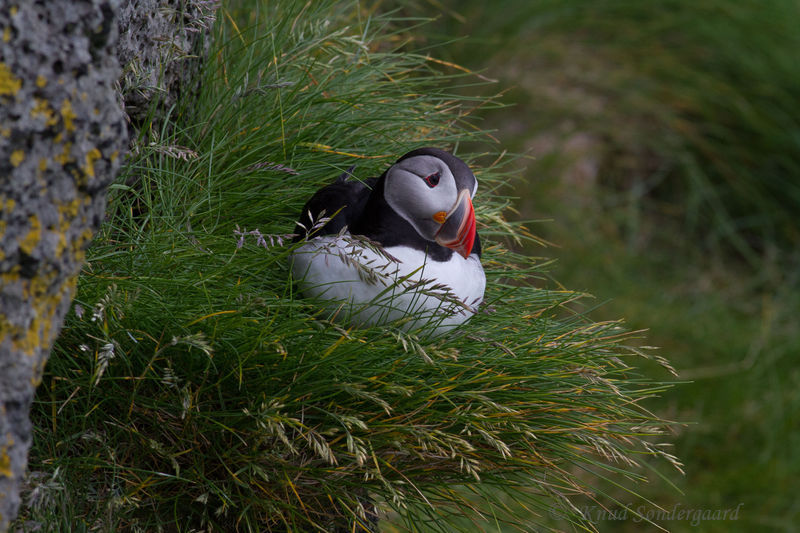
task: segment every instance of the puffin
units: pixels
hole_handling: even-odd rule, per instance
[[[353,167],[316,192],[305,204],[296,224],[294,242],[299,244],[290,255],[292,275],[303,296],[317,299],[328,309],[330,318],[357,326],[393,324],[404,330],[439,335],[461,325],[474,315],[484,296],[486,281],[481,261],[481,247],[472,200],[477,190],[477,180],[465,161],[440,148],[426,147],[407,152],[379,176],[360,181],[352,175]]]

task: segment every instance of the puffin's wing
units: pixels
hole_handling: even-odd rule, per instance
[[[318,236],[338,233],[346,226],[351,226],[353,222],[359,218],[375,183],[378,178],[371,178],[363,182],[353,179],[348,179],[354,167],[339,176],[336,181],[318,190],[308,201],[304,206],[295,229],[294,242],[302,240],[310,232],[310,236]],[[319,222],[322,218],[331,218],[320,227]]]

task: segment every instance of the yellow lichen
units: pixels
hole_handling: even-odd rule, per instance
[[[70,155],[71,148],[72,144],[68,142],[64,144],[62,153],[54,157],[55,160],[62,165],[64,165],[71,160]]]
[[[30,279],[18,279],[22,285],[23,298],[34,304],[35,318],[25,327],[9,324],[7,320],[3,325],[5,330],[9,331],[11,340],[12,348],[31,356],[39,352],[49,350],[58,328],[53,328],[53,318],[60,302],[65,298],[70,298],[74,291],[75,282],[72,276],[59,286],[57,294],[50,294],[51,288],[57,280],[57,274],[53,272],[41,273]],[[4,278],[11,277],[3,274]]]
[[[43,117],[47,126],[51,126],[57,123],[58,120],[46,99],[34,98],[34,105],[30,112],[32,118]]]
[[[11,212],[14,208],[16,204],[15,200],[12,198],[5,198],[2,202],[2,207],[4,212]]]
[[[42,173],[43,172],[47,169],[48,163],[47,158],[41,158],[39,162],[39,169]]]
[[[76,241],[76,246],[82,246],[93,238],[93,233],[91,229],[87,228],[82,231],[80,235]]]
[[[20,79],[13,75],[13,74],[5,63],[0,62],[0,95],[14,95],[20,90],[22,83]]]
[[[11,468],[11,462],[8,453],[8,449],[15,443],[11,433],[7,433],[6,438],[7,443],[0,448],[0,477],[13,477],[13,472]]]
[[[77,215],[81,204],[80,199],[76,198],[69,202],[60,203],[58,206],[59,218],[62,220],[73,220]]]
[[[85,173],[90,177],[95,178],[94,164],[95,162],[102,157],[101,152],[96,148],[92,148],[86,155],[86,159],[84,169]]]
[[[73,121],[77,116],[74,111],[71,104],[70,100],[65,98],[62,103],[60,111],[64,122],[64,127],[66,131],[71,132],[75,129]]]
[[[58,204],[59,225],[58,226],[58,240],[56,246],[56,253],[59,257],[67,247],[66,233],[70,226],[77,216],[82,202],[77,198],[76,198],[71,201]]]
[[[31,255],[34,249],[41,239],[42,235],[42,228],[39,219],[34,215],[29,216],[29,223],[31,228],[24,238],[20,241],[19,246],[20,250],[29,255]]]
[[[2,282],[2,286],[6,286],[16,282],[19,278],[20,269],[21,269],[20,265],[13,265],[12,268],[5,272],[0,273],[0,282]]]
[[[85,248],[87,243],[92,239],[94,235],[92,231],[87,228],[73,241],[73,250],[77,261],[82,263],[85,258]]]
[[[12,166],[17,167],[23,162],[25,158],[25,154],[23,150],[16,150],[11,153],[10,160]]]
[[[7,43],[8,42],[10,41],[11,37],[11,28],[7,26],[7,27],[4,28],[3,33],[3,42]]]
[[[63,252],[67,245],[65,234],[63,232],[59,232],[58,236],[58,240],[56,246],[56,255],[61,256]]]
[[[19,335],[12,339],[12,348],[21,351],[29,356],[33,356],[35,353],[36,347],[39,346],[39,337],[38,333],[39,325],[39,319],[38,317],[33,320],[32,324]]]
[[[0,477],[12,477],[13,473],[10,467],[10,458],[5,447],[2,449],[0,449]]]
[[[37,311],[36,316],[40,318],[46,317],[49,311],[48,304],[57,304],[57,301],[50,301],[55,297],[52,295],[48,295],[48,293],[57,281],[58,275],[54,270],[40,270],[37,275],[29,279],[23,279],[23,296],[33,301]]]
[[[44,88],[47,84],[47,80],[44,76],[40,75],[38,75],[36,81],[36,86],[40,88]]]

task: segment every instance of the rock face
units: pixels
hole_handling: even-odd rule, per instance
[[[0,0],[0,253],[0,532],[6,531],[19,509],[19,489],[26,466],[31,439],[29,408],[53,342],[60,329],[71,300],[87,244],[103,218],[107,186],[115,176],[128,146],[129,131],[134,134],[152,109],[157,123],[181,96],[198,89],[198,73],[209,46],[209,33],[219,1],[207,0]]]
[[[20,507],[18,492],[25,470],[31,439],[29,408],[53,342],[60,329],[71,300],[87,244],[103,218],[106,188],[115,175],[128,143],[124,115],[113,87],[120,73],[116,56],[118,0],[0,0],[0,227],[0,531],[5,531]]]
[[[156,117],[162,117],[182,96],[193,92],[198,88],[200,68],[210,46],[210,28],[214,22],[219,2],[215,0],[129,0],[123,3],[119,17],[120,36],[118,46],[118,58],[123,70],[120,84],[126,112],[134,129],[141,125],[150,110],[152,102],[157,102]]]

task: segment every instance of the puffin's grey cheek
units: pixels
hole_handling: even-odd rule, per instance
[[[437,222],[431,219],[416,219],[415,224],[416,228],[419,234],[424,238],[431,241],[435,240],[437,231],[439,230],[440,226]]]

